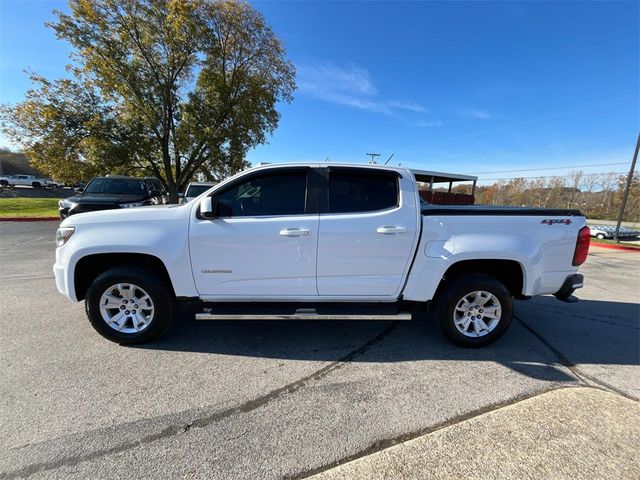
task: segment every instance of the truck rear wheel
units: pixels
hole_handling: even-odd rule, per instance
[[[161,336],[169,327],[173,309],[172,295],[153,273],[141,267],[120,266],[108,270],[97,277],[88,289],[85,301],[85,307],[88,318],[95,330],[107,339],[120,344],[137,344],[147,342]]]
[[[493,277],[482,274],[467,274],[447,281],[435,304],[435,315],[445,336],[458,345],[469,347],[479,347],[487,345],[495,341],[504,334],[512,320],[513,306],[512,296],[502,283]]]

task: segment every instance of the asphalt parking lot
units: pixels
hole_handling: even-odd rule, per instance
[[[84,315],[83,304],[73,304],[57,293],[52,274],[56,222],[0,223],[0,323],[2,334],[0,354],[0,452],[0,478],[32,477],[123,478],[297,478],[425,432],[564,386],[590,385],[629,398],[640,399],[640,254],[594,248],[582,270],[587,280],[578,304],[564,304],[549,296],[516,304],[516,320],[507,334],[498,343],[478,351],[451,346],[428,321],[402,322],[332,321],[194,322],[186,309],[161,342],[137,347],[120,347],[95,334]]]

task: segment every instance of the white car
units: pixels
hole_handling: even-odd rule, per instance
[[[350,318],[393,320],[410,320],[412,309],[429,305],[446,336],[460,345],[483,346],[501,337],[511,322],[514,298],[527,299],[535,295],[552,294],[563,301],[576,301],[572,293],[584,283],[578,268],[586,259],[590,237],[584,216],[577,210],[463,206],[421,206],[414,172],[394,166],[323,164],[268,165],[247,170],[213,187],[188,204],[84,213],[65,219],[57,230],[54,272],[58,290],[73,301],[85,301],[88,318],[95,329],[107,339],[124,344],[140,343],[156,338],[168,328],[179,301],[196,302],[202,308],[196,319],[327,319]]]
[[[0,186],[6,187],[21,186],[30,186],[34,188],[41,188],[45,187],[56,188],[60,188],[61,185],[49,179],[37,177],[33,175],[9,175],[0,177]]]
[[[191,201],[215,185],[214,183],[204,182],[192,182],[188,184],[183,195],[181,195],[181,203],[187,203]]]

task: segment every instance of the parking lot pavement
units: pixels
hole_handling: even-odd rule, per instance
[[[107,342],[94,332],[84,317],[83,305],[71,303],[56,292],[51,272],[55,223],[0,224],[0,326],[2,333],[0,356],[0,422],[4,429],[0,441],[0,477],[152,478],[156,476],[198,478],[296,478],[392,444],[442,424],[456,422],[562,386],[594,385],[628,397],[639,397],[639,254],[595,249],[584,268],[586,287],[579,294],[583,302],[568,305],[546,297],[516,304],[516,319],[505,337],[492,346],[479,350],[460,349],[447,343],[429,322],[352,322],[282,321],[260,322],[194,322],[185,308],[164,340],[141,347],[123,347]]]

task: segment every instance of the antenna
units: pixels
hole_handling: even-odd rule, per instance
[[[367,156],[371,156],[371,161],[370,159],[369,164],[376,164],[375,157],[379,157],[381,155],[378,153],[366,153]]]
[[[396,153],[392,153],[390,157],[387,160],[384,165],[387,165],[392,158],[395,154]]]

